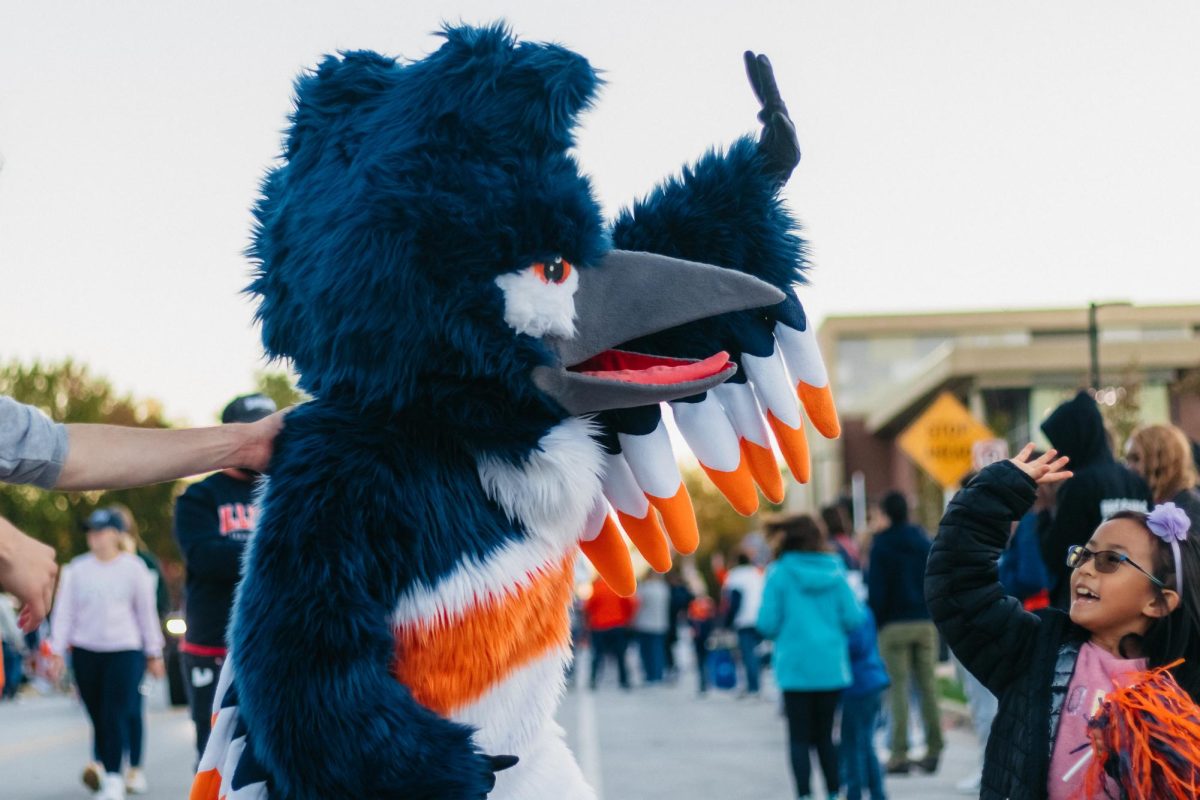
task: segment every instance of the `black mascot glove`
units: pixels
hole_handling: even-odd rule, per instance
[[[495,787],[495,773],[508,769],[516,765],[519,760],[517,756],[509,755],[500,755],[496,756],[487,756],[492,774],[491,786],[489,786],[489,791]]]
[[[752,87],[762,107],[757,116],[763,127],[759,142],[759,148],[770,171],[781,187],[786,182],[802,157],[794,125],[789,117],[787,108],[779,93],[771,64],[766,55],[745,51],[744,58],[748,77]]]

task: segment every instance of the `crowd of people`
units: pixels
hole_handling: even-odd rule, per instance
[[[577,637],[590,643],[587,684],[595,690],[611,663],[621,689],[676,681],[680,630],[693,646],[699,694],[721,687],[748,699],[762,695],[764,663],[779,691],[797,797],[814,797],[811,765],[814,752],[828,796],[886,798],[884,776],[937,771],[944,744],[934,670],[943,641],[953,651],[983,750],[979,772],[959,787],[983,797],[1076,797],[1084,788],[1089,718],[1106,687],[1130,672],[1168,667],[1187,696],[1200,692],[1200,549],[1190,534],[1200,527],[1196,448],[1179,428],[1152,424],[1132,432],[1119,461],[1094,400],[1083,392],[1050,414],[1042,428],[1053,448],[1043,453],[1030,448],[973,476],[950,504],[936,539],[912,521],[906,495],[892,490],[879,498],[873,527],[855,532],[847,501],[824,508],[819,518],[793,513],[764,521],[765,547],[736,551],[731,569],[715,560],[712,587],[693,569],[643,575],[635,597],[620,597],[598,578],[578,608]],[[13,594],[0,597],[3,698],[12,698],[31,659],[44,652],[51,675],[69,670],[92,726],[92,747],[82,778],[103,799],[145,791],[142,677],[163,675],[163,623],[169,608],[162,573],[127,508],[112,505],[93,511],[84,524],[88,551],[57,571],[54,553],[0,520],[0,585]],[[130,467],[121,459],[156,433],[52,424],[29,408],[0,397],[0,445],[24,454],[0,453],[0,479],[62,490],[134,485],[217,468],[178,498],[175,533],[186,567],[186,634],[180,649],[199,753],[204,748],[242,551],[254,527],[253,486],[283,420],[267,398],[251,394],[229,403],[221,427],[160,440],[154,464]],[[916,703],[923,751],[913,759],[909,715]],[[44,646],[33,640],[55,593]],[[627,656],[635,643],[641,680],[630,674]],[[888,758],[881,763],[875,741],[885,728]],[[1118,786],[1119,768],[1095,779]]]
[[[999,708],[994,684],[976,662],[980,642],[959,640],[961,628],[935,613],[941,590],[926,575],[935,538],[913,521],[905,494],[891,490],[878,499],[868,530],[854,531],[848,500],[822,509],[819,519],[803,514],[770,519],[764,527],[773,559],[765,565],[748,549],[735,553],[731,570],[717,562],[712,593],[696,571],[686,576],[678,567],[662,577],[647,573],[635,598],[619,598],[598,579],[584,605],[580,636],[592,636],[591,685],[594,689],[606,662],[615,662],[621,688],[632,686],[624,659],[629,642],[636,641],[645,686],[676,678],[672,639],[680,629],[691,635],[700,694],[714,685],[751,698],[761,691],[760,669],[769,662],[781,698],[798,797],[813,796],[809,760],[814,752],[829,796],[885,798],[884,776],[937,772],[945,744],[935,670],[948,641],[981,749],[978,769],[957,785],[961,793],[977,795],[998,782],[995,750],[986,747]],[[1016,513],[989,558],[997,579],[990,588],[1014,599],[1023,614],[1049,608],[1070,611],[1075,594],[1071,581],[1086,568],[1086,557],[1067,558],[1068,548],[1083,548],[1108,518],[1128,516],[1139,524],[1156,504],[1171,503],[1189,517],[1192,531],[1200,524],[1200,495],[1194,446],[1179,427],[1149,424],[1132,432],[1118,460],[1095,400],[1083,392],[1050,414],[1042,428],[1054,450],[1027,453],[1012,462],[1030,475],[1029,504]],[[916,708],[920,757],[912,758],[910,706]],[[1169,572],[1162,554],[1124,559],[1137,566],[1146,560]],[[1065,712],[1077,722],[1093,710],[1073,704]],[[875,741],[885,730],[887,760],[880,761]],[[958,517],[944,519],[942,536],[953,536]],[[980,487],[969,478],[963,498],[979,496]],[[989,575],[987,564],[977,564],[972,575]],[[1108,561],[1095,563],[1097,571],[1113,570]],[[973,479],[986,486],[992,472]],[[1011,660],[1011,653],[996,654],[996,661]],[[1145,667],[1145,658],[1125,665]],[[1004,642],[1002,629],[989,634]]]

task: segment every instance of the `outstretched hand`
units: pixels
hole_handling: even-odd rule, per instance
[[[1065,480],[1073,476],[1073,472],[1064,469],[1070,459],[1066,456],[1059,457],[1056,450],[1051,449],[1038,458],[1029,460],[1034,450],[1034,446],[1031,442],[1025,446],[1010,462],[1040,485],[1054,484]]]
[[[758,118],[764,127],[759,142],[759,148],[770,169],[781,185],[786,183],[801,157],[796,131],[778,89],[770,61],[766,55],[745,51],[744,57],[748,78],[761,106]]]

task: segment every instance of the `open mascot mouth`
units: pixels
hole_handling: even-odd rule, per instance
[[[728,353],[722,351],[702,360],[657,356],[616,349],[604,351],[580,364],[569,367],[568,371],[604,380],[648,385],[667,386],[707,379],[728,371],[727,379],[736,371],[736,365],[732,364]]]

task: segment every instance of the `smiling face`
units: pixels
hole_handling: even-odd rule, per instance
[[[1154,620],[1169,613],[1176,599],[1173,591],[1161,592],[1151,579],[1129,563],[1121,563],[1113,573],[1097,571],[1094,557],[1072,571],[1070,619],[1091,632],[1096,643],[1114,653],[1119,653],[1119,644],[1123,636],[1131,634],[1143,635]],[[1151,534],[1135,521],[1128,519],[1114,519],[1101,524],[1085,547],[1092,552],[1111,551],[1122,554],[1147,572],[1154,573],[1156,549]]]

